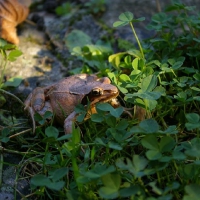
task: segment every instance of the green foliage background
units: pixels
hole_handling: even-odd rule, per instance
[[[140,23],[144,18],[135,19],[133,13],[127,12],[121,14],[118,21],[114,22],[113,27],[118,28],[129,24],[138,47],[121,52],[113,53],[112,44],[101,40],[93,44],[90,37],[81,31],[75,30],[70,33],[66,39],[66,44],[68,48],[75,57],[82,61],[83,66],[72,73],[93,73],[98,71],[100,76],[108,76],[120,91],[120,102],[122,106],[114,108],[109,104],[97,104],[97,113],[92,115],[87,122],[82,121],[86,113],[83,106],[76,107],[76,112],[80,114],[77,120],[82,125],[73,127],[72,134],[63,136],[61,130],[51,125],[45,128],[37,127],[36,143],[27,145],[28,153],[24,154],[26,161],[35,165],[39,169],[31,176],[31,188],[34,195],[41,199],[132,199],[159,200],[182,199],[186,200],[193,199],[199,199],[200,179],[200,141],[199,137],[200,121],[199,111],[200,91],[199,87],[200,81],[199,61],[200,55],[199,21],[200,15],[195,11],[195,7],[189,7],[177,1],[166,8],[165,12],[155,14],[147,28],[155,31],[156,36],[141,42],[134,28],[134,23]],[[138,108],[144,109],[144,120],[139,121],[134,112],[130,111],[128,116],[125,108]],[[7,135],[9,129],[3,129],[1,142],[8,142]],[[39,117],[35,119],[42,124],[44,120]],[[64,9],[69,9],[68,3]],[[63,13],[59,8],[57,12]]]

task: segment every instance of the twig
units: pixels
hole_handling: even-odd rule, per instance
[[[156,3],[158,12],[161,12],[161,6],[159,0],[156,0]]]
[[[15,154],[26,155],[32,153],[30,152],[23,152],[12,150],[7,149],[1,146],[0,147],[0,151],[3,151],[0,153],[4,152],[11,153],[11,154]]]
[[[13,135],[9,136],[10,140],[12,138],[20,135],[31,131],[33,129],[31,128],[29,129],[28,129],[24,131],[22,131]]]
[[[37,24],[30,20],[26,19],[25,22],[31,25],[36,26],[37,26]]]
[[[0,89],[0,93],[6,94],[13,97],[14,98],[21,104],[24,106],[26,106],[24,104],[18,97],[13,94],[2,89]]]

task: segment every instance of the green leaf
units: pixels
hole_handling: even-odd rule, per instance
[[[10,132],[10,129],[6,127],[7,128],[3,128],[1,131],[1,135],[0,136],[3,137],[9,136]]]
[[[49,152],[47,152],[44,159],[44,164],[48,165],[52,165],[57,163],[58,161],[56,156],[54,156]]]
[[[121,158],[117,159],[116,164],[116,166],[120,168],[120,169],[127,170],[131,173],[136,177],[140,177],[139,178],[146,175],[144,171],[144,170],[146,167],[148,163],[148,159],[147,161],[143,156],[135,155],[134,154],[132,161],[128,158],[124,159],[125,158]]]
[[[152,187],[152,191],[159,195],[163,194],[162,188],[161,190],[158,186],[157,187],[155,180],[154,182],[150,182],[148,185]]]
[[[163,152],[167,152],[171,151],[174,147],[176,143],[175,142],[173,138],[169,136],[163,136],[165,137],[161,138],[159,145],[160,146],[160,150],[163,154]]]
[[[115,173],[111,174],[108,174],[102,177],[102,181],[104,185],[104,187],[101,187],[99,190],[99,194],[102,198],[109,199],[116,199],[114,198],[118,197],[119,193],[118,191],[121,183],[121,176],[119,174]]]
[[[166,96],[166,89],[162,86],[158,86],[152,91],[160,93],[162,96]]]
[[[132,20],[133,24],[135,22],[140,22],[145,20],[145,17],[141,17],[141,18],[134,19]]]
[[[104,119],[102,115],[103,114],[94,113],[96,114],[92,114],[91,116],[91,120],[94,122],[98,122],[99,123],[103,121]]]
[[[161,151],[155,150],[148,150],[146,153],[147,158],[150,160],[159,160],[162,156],[163,155],[159,152]]]
[[[57,182],[51,182],[46,185],[46,187],[47,187],[53,190],[59,191],[64,187],[65,183],[64,181],[61,181]]]
[[[146,167],[148,163],[148,160],[143,157],[144,156],[137,155],[133,155],[133,160],[132,158],[133,164],[134,166],[136,171],[138,172],[144,170]]]
[[[104,146],[106,146],[106,145],[101,138],[96,138],[95,141],[95,143],[100,144]]]
[[[180,68],[183,64],[183,62],[182,61],[178,61],[176,62],[170,67],[174,70],[176,70]]]
[[[119,77],[120,81],[129,82],[131,82],[131,80],[129,76],[125,74],[121,74]]]
[[[78,113],[80,114],[76,117],[76,121],[80,123],[81,122],[83,122],[86,115],[86,114],[85,110],[83,113]]]
[[[98,192],[99,192],[100,197],[107,199],[113,199],[117,198],[119,194],[118,195],[118,190],[114,189],[116,188],[105,187],[101,187]]]
[[[186,181],[187,179],[191,180],[196,177],[198,176],[199,172],[199,165],[193,164],[195,163],[189,163],[191,164],[186,164],[179,169],[181,176],[183,176],[185,179]]]
[[[151,75],[146,77],[142,80],[141,87],[141,88],[143,92],[150,92],[156,87],[157,83],[157,77],[155,75]]]
[[[131,196],[136,195],[138,193],[142,193],[143,192],[141,188],[139,186],[131,185],[133,186],[123,188],[121,189],[120,189],[119,193],[120,191],[120,196],[123,197],[127,197],[127,198]]]
[[[55,11],[57,15],[62,16],[70,13],[72,9],[71,3],[67,2],[65,3],[62,4],[62,5],[55,8]]]
[[[12,50],[8,55],[7,59],[10,61],[15,61],[17,58],[18,57],[22,55],[22,52],[19,50]]]
[[[48,137],[52,137],[56,139],[58,137],[59,133],[59,132],[55,127],[51,126],[50,126],[45,129],[45,133]]]
[[[0,48],[2,48],[8,44],[8,42],[2,38],[0,38]]]
[[[147,136],[145,136],[141,141],[142,146],[148,149],[153,150],[157,150],[158,152],[159,148],[159,145],[157,141],[157,138],[155,136],[151,135]]]
[[[187,130],[191,131],[189,130],[198,129],[200,128],[200,123],[195,124],[193,123],[186,123],[185,126],[187,129]]]
[[[132,66],[134,70],[138,70],[139,66],[138,68],[139,58],[135,58],[132,62]]]
[[[189,147],[185,152],[185,154],[190,156],[192,157],[196,157],[200,158],[200,140],[199,138],[195,138],[193,139],[192,139]]]
[[[102,177],[102,181],[105,186],[111,188],[115,189],[116,191],[120,188],[121,180],[121,176],[117,173],[109,173],[111,174],[107,174]]]
[[[188,120],[188,124],[187,122],[185,125],[187,129],[187,130],[191,130],[195,129],[200,128],[200,122],[199,124],[200,116],[196,113],[189,113],[185,115],[187,120]]]
[[[104,165],[97,165],[99,164],[95,165],[95,171],[101,175],[102,176],[113,172],[116,171],[115,167],[112,165],[111,165],[107,167]]]
[[[21,78],[23,77],[14,77],[12,78],[11,78],[7,81],[4,83],[3,83],[2,87],[18,87],[21,83],[23,79]]]
[[[111,165],[108,167],[107,167],[101,163],[96,163],[93,169],[84,173],[84,177],[85,176],[89,178],[95,179],[111,173],[117,170],[115,168],[113,165]]]
[[[61,179],[68,174],[68,170],[69,171],[67,167],[61,167],[63,168],[56,169],[53,173],[51,178],[53,181],[54,182],[55,182]]]
[[[178,133],[177,128],[175,125],[171,125],[173,126],[170,126],[164,131],[159,130],[159,133],[166,134],[174,134]]]
[[[67,36],[66,39],[65,43],[66,41],[66,45],[72,53],[73,49],[73,48],[77,47],[77,46],[81,48],[82,47],[89,44],[93,44],[92,43],[90,36],[89,36],[83,32],[79,30],[75,30],[71,31]]]
[[[183,200],[199,200],[199,197],[200,185],[194,183],[194,184],[187,185],[185,186],[185,190],[187,194],[185,196],[184,194]]]
[[[145,119],[147,120],[142,120],[144,121],[140,122],[139,127],[143,129],[145,134],[153,133],[157,133],[159,129],[159,126],[157,122],[153,119]]]
[[[6,143],[11,140],[10,139],[9,137],[3,137],[1,140],[1,142]]]
[[[125,52],[122,52],[118,53],[110,55],[108,59],[109,61],[114,67],[119,68],[119,66],[121,63],[121,58],[127,53]]]
[[[50,179],[44,175],[40,174],[37,174],[39,175],[35,175],[32,179],[31,177],[31,184],[35,185],[36,186],[45,186],[49,184],[50,183]]]
[[[81,140],[80,129],[78,128],[74,128],[74,127],[73,125],[72,135],[72,139],[73,149],[77,143],[78,144],[79,144]]]
[[[71,138],[73,136],[70,134],[66,134],[64,135],[60,136],[62,137],[57,138],[57,141],[67,140]]]
[[[143,57],[140,51],[136,49],[130,49],[132,50],[128,50],[127,53],[137,58],[142,59]]]
[[[132,13],[128,11],[127,12],[121,13],[119,17],[120,20],[124,22],[131,22],[132,21],[134,16],[133,13]]]
[[[45,123],[45,119],[43,119],[43,118],[39,113],[35,113],[34,116],[34,120],[38,122],[39,124],[43,125]]]
[[[165,186],[164,193],[167,193],[174,190],[178,189],[180,186],[181,185],[177,182],[175,181],[171,183],[168,183],[167,186],[166,188]]]
[[[116,129],[121,131],[126,129],[127,128],[129,124],[127,120],[125,119],[123,119],[117,124]]]
[[[115,109],[113,108],[110,112],[111,115],[117,118],[119,118],[123,112],[124,111],[123,107],[120,107],[116,108]]]
[[[130,22],[117,21],[113,23],[113,27],[118,28],[116,27],[121,27],[126,25]]]
[[[156,108],[157,104],[157,101],[156,100],[144,99],[144,108],[145,108],[150,111],[151,111]]]
[[[176,150],[174,150],[172,155],[173,159],[178,160],[185,160],[186,159],[186,155],[182,152],[179,151],[175,149]]]
[[[194,87],[190,87],[192,90],[200,92],[200,88]]]
[[[119,118],[121,114],[122,114],[124,110],[123,107],[114,108],[108,103],[101,103],[99,104],[95,107],[99,110],[105,111],[109,111],[111,115],[115,117],[115,118]]]
[[[123,148],[117,143],[113,142],[109,142],[108,145],[109,148],[117,150],[122,150]]]
[[[191,123],[195,124],[198,123],[199,123],[200,117],[197,113],[189,113],[185,115],[187,120]]]
[[[52,117],[53,115],[54,114],[50,111],[46,111],[43,117],[43,118],[48,119]]]
[[[96,179],[101,177],[101,175],[97,173],[92,171],[87,171],[89,172],[85,172],[84,175],[85,176],[91,179]]]
[[[114,108],[108,103],[101,103],[96,106],[96,107],[98,110],[107,111],[112,111]]]
[[[156,100],[160,98],[161,97],[161,93],[159,92],[141,92],[143,93],[137,92],[139,93],[135,93],[134,96],[137,96],[143,99],[152,100]]]

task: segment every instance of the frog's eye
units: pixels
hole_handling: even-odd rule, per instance
[[[99,88],[94,88],[91,92],[92,95],[96,96],[103,95],[103,90]]]

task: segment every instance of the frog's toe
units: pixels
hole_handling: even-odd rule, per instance
[[[35,133],[36,123],[35,122],[34,115],[35,113],[32,107],[28,107],[28,111],[31,117],[33,126],[32,131],[33,129],[33,133]]]
[[[64,125],[64,130],[65,134],[70,134],[72,131],[72,122],[66,122]]]

